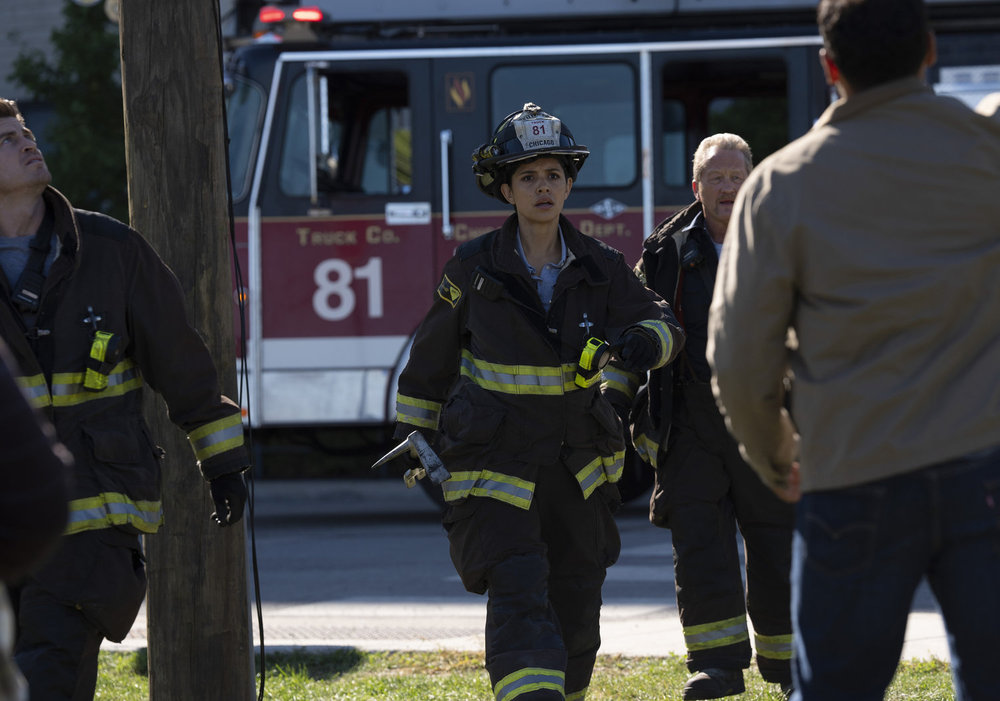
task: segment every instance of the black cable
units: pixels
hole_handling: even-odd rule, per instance
[[[257,697],[258,701],[264,699],[266,671],[264,633],[255,532],[255,481],[253,433],[250,400],[246,336],[247,330],[244,287],[242,273],[237,249],[229,151],[230,142],[225,89],[225,63],[223,50],[220,3],[213,3],[217,30],[219,67],[222,80],[222,120],[223,124],[228,224],[236,294],[240,323],[239,335],[240,343],[240,358],[238,371],[237,404],[247,410],[247,448],[250,464],[247,502],[250,538],[253,587],[260,642],[260,684]]]

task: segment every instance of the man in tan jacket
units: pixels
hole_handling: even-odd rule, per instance
[[[711,308],[708,347],[715,393],[747,461],[780,496],[797,504],[792,566],[795,698],[805,700],[882,698],[898,663],[913,592],[926,575],[940,605],[951,640],[957,699],[999,699],[1000,679],[994,667],[1000,643],[1000,411],[1000,284],[1000,125],[954,99],[935,95],[923,81],[936,56],[922,0],[821,0],[818,11],[822,65],[841,96],[807,134],[764,161],[749,177],[735,204]],[[790,415],[783,408],[787,371],[794,377]]]

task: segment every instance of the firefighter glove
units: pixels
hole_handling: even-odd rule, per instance
[[[213,520],[220,526],[227,526],[238,522],[242,517],[247,497],[247,491],[242,473],[236,472],[220,476],[210,481],[210,492],[215,505],[215,511],[212,515]]]
[[[621,342],[619,357],[625,370],[635,373],[644,373],[652,367],[658,358],[659,350],[657,343],[644,331],[634,328],[626,333]]]

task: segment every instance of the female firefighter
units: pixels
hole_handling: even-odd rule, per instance
[[[442,484],[447,508],[444,518],[453,562],[467,590],[488,596],[484,659],[496,699],[584,699],[599,646],[599,615],[606,568],[616,561],[621,546],[613,514],[620,501],[615,484],[623,469],[623,432],[618,416],[601,392],[599,368],[606,350],[612,347],[624,369],[637,375],[670,362],[683,345],[683,335],[667,304],[638,281],[620,252],[580,233],[561,213],[578,172],[589,154],[561,121],[530,102],[500,122],[491,140],[473,152],[473,170],[480,189],[516,209],[500,228],[460,246],[445,268],[432,305],[417,332],[397,397],[397,437],[418,429],[435,447],[452,477]]]

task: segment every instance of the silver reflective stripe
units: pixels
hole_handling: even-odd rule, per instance
[[[640,326],[650,331],[660,339],[660,356],[653,368],[658,368],[665,364],[670,357],[673,345],[673,340],[669,326],[666,322],[657,320],[646,320],[639,323]]]
[[[625,451],[616,452],[614,456],[602,458],[604,472],[609,482],[618,482],[621,478],[623,472]]]
[[[585,498],[589,497],[594,490],[598,486],[607,480],[603,468],[603,462],[601,458],[597,458],[589,463],[582,469],[576,473],[576,477],[582,489]]]
[[[397,393],[396,407],[397,421],[420,427],[437,430],[441,408],[441,403],[427,400],[422,400]]]
[[[685,627],[683,631],[686,646],[689,651],[726,646],[749,639],[745,615],[719,621],[695,626]]]
[[[51,398],[43,375],[36,375],[34,376],[24,376],[15,378],[16,382],[21,388],[23,392],[27,397],[30,404],[34,407],[39,408],[52,405]]]
[[[451,479],[441,483],[446,501],[454,501],[469,496],[490,497],[524,509],[530,508],[534,485],[526,480],[488,471],[465,471],[461,472],[453,472]]]
[[[520,696],[539,690],[549,689],[558,691],[561,695],[564,689],[565,677],[564,671],[541,668],[525,668],[509,674],[498,682],[494,688],[494,696],[496,701],[511,701]]]
[[[242,421],[240,415],[235,415],[230,419],[214,422],[206,426],[212,427],[219,426],[210,432],[197,436],[195,431],[188,435],[198,461],[202,462],[216,455],[239,446],[243,445],[243,430]]]
[[[775,635],[771,636],[759,634],[755,632],[755,647],[758,655],[762,657],[785,660],[791,658],[793,652],[792,645],[793,637],[791,633],[782,635]]]
[[[576,365],[544,366],[515,365],[492,363],[476,358],[467,350],[462,353],[461,373],[483,388],[494,391],[520,395],[560,395],[578,389],[574,382],[576,370]]]
[[[129,524],[141,531],[151,533],[156,532],[163,519],[161,501],[134,501],[122,493],[106,492],[94,497],[73,500],[69,502],[69,516],[66,534],[104,528],[114,525],[119,526]]]
[[[602,372],[602,387],[605,389],[612,389],[621,393],[630,399],[634,399],[637,390],[639,386],[638,376],[634,374],[617,367],[609,365],[604,368]]]
[[[468,496],[480,473],[478,472],[451,472],[451,478],[441,484],[446,500],[450,501],[459,499]]]
[[[641,432],[634,440],[634,445],[637,453],[642,460],[648,463],[655,469],[657,466],[659,445],[647,434]]]
[[[108,376],[108,383],[106,388],[97,392],[84,389],[83,385],[84,373],[57,373],[53,374],[51,392],[53,405],[57,407],[71,406],[99,399],[121,396],[142,386],[142,380],[138,369],[130,359],[118,364]]]

